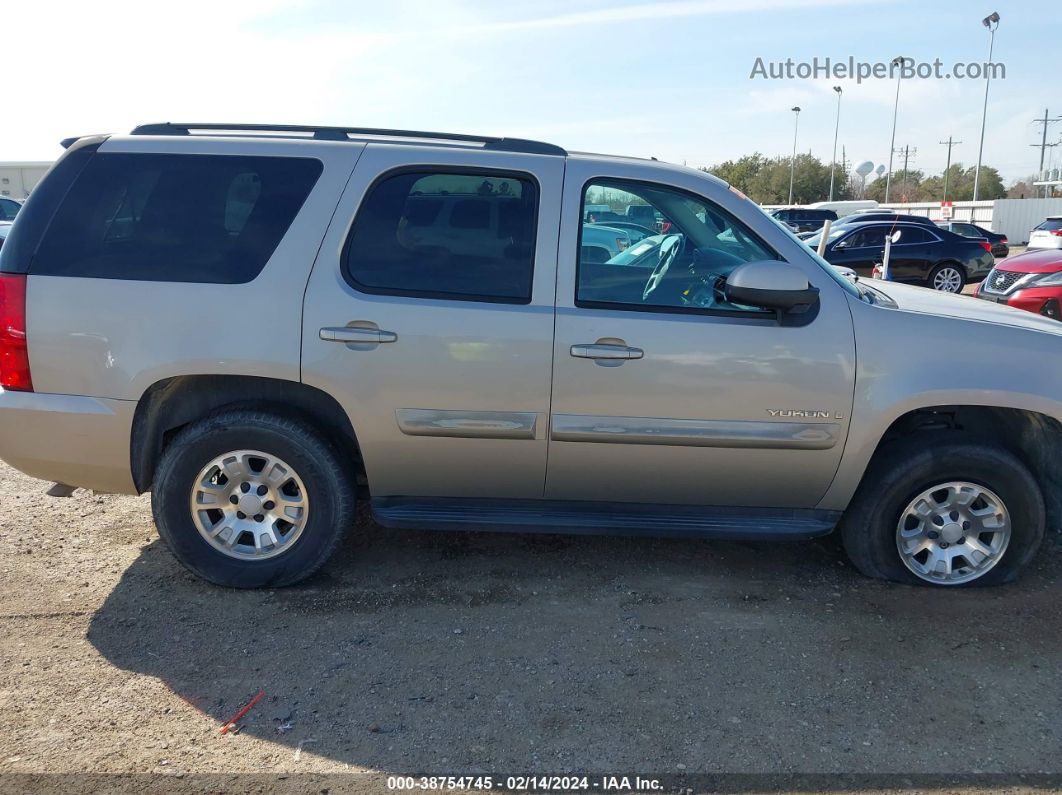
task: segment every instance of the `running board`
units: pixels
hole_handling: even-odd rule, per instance
[[[376,497],[371,500],[372,513],[378,523],[389,528],[618,535],[662,537],[696,537],[726,539],[798,540],[829,534],[840,519],[841,512],[809,509],[744,508],[537,500],[483,500],[448,498]]]

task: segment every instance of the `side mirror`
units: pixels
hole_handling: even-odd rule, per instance
[[[843,249],[849,247],[849,240],[842,240],[833,245],[833,249]]]
[[[782,313],[803,314],[818,304],[819,290],[809,284],[803,271],[785,262],[770,260],[745,263],[734,269],[727,279],[724,290],[727,301],[738,304],[764,308]]]
[[[895,244],[898,243],[902,236],[902,230],[896,229],[890,236],[891,243]]]

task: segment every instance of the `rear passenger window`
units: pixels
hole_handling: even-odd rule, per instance
[[[537,188],[530,178],[506,174],[474,174],[418,171],[395,174],[375,184],[362,202],[348,240],[344,260],[348,280],[362,292],[497,302],[524,303],[530,302],[537,214]]]
[[[901,234],[898,243],[903,244],[915,244],[933,242],[937,239],[932,233],[927,230],[911,226],[909,227],[902,227],[900,230]]]
[[[258,275],[285,234],[322,171],[322,164],[316,159],[239,156],[96,153],[88,163],[61,204],[30,267],[32,274],[172,282],[248,283]]]

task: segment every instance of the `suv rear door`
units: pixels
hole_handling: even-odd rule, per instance
[[[570,156],[565,177],[564,213],[558,260],[557,309],[550,442],[545,497],[555,499],[668,504],[799,508],[815,506],[834,476],[846,436],[854,379],[854,336],[845,290],[799,249],[797,243],[726,188],[682,170],[620,161],[607,163]],[[580,206],[606,192],[614,202],[625,195],[656,204],[681,235],[664,236],[663,250],[680,247],[673,264],[644,299],[652,268],[578,262]],[[781,326],[772,314],[718,302],[711,288],[701,297],[692,269],[706,279],[749,260],[780,257],[766,240],[791,247],[792,260],[821,291],[821,309],[808,324],[798,327]]]
[[[353,422],[373,496],[541,498],[545,474],[557,241],[564,162],[562,157],[489,151],[477,148],[375,144],[367,146],[342,197],[315,264],[306,293],[304,310],[302,380],[335,396]],[[438,198],[439,216],[428,206]]]

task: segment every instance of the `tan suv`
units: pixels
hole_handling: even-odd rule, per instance
[[[151,492],[160,535],[184,564],[211,582],[240,587],[284,585],[320,568],[353,522],[356,499],[368,499],[376,520],[388,526],[793,539],[826,534],[839,524],[854,565],[871,576],[942,586],[1000,583],[1016,576],[1060,517],[1058,441],[1062,411],[1058,323],[986,302],[890,283],[848,281],[740,193],[703,172],[649,160],[570,153],[551,145],[512,139],[358,129],[155,124],[122,136],[75,139],[20,212],[0,255],[0,456],[26,473],[61,484],[119,493]],[[580,261],[584,205],[602,205],[621,215],[645,205],[670,222],[640,256]]]

